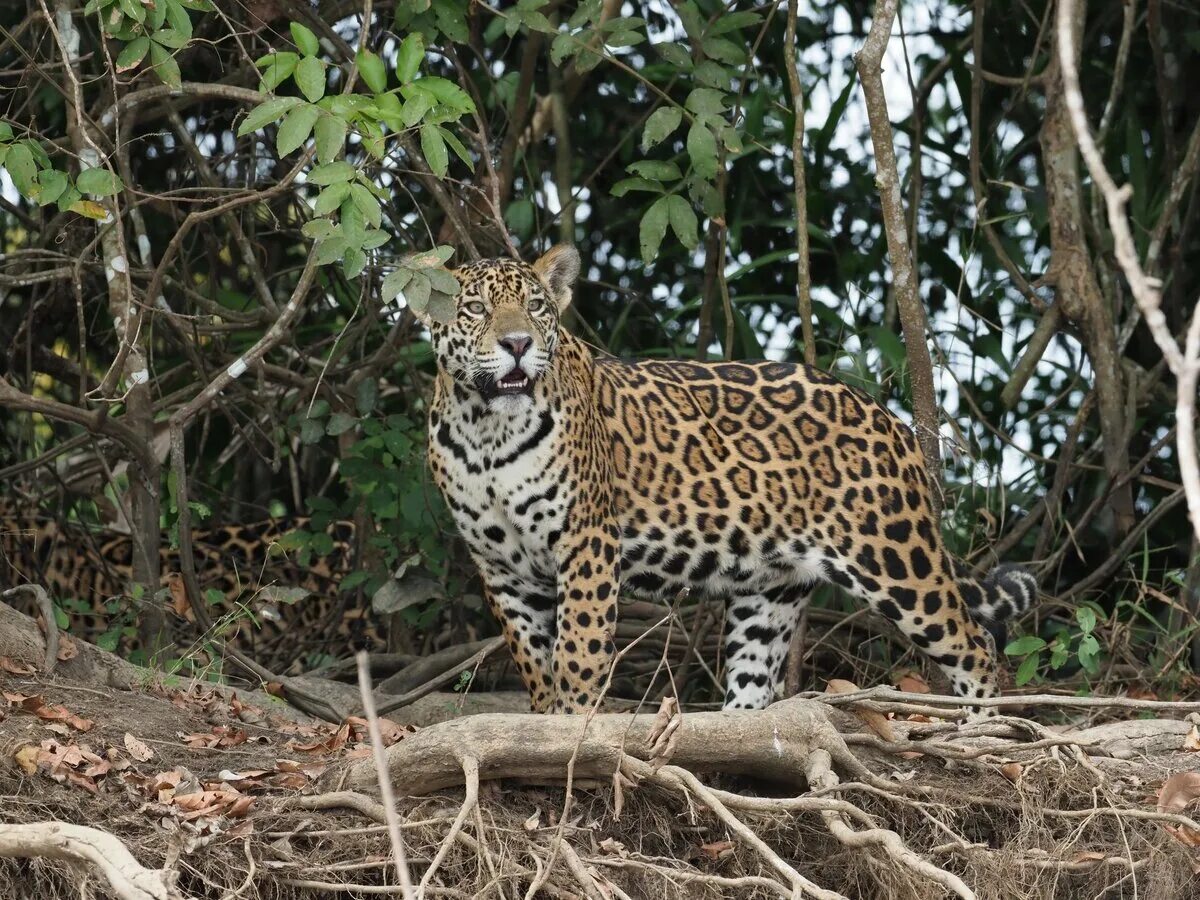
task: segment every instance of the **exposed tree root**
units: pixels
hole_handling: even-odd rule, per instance
[[[121,841],[109,833],[94,828],[59,822],[39,822],[24,824],[0,824],[0,858],[23,858],[42,857],[86,863],[100,871],[119,900],[175,900],[181,896],[174,888],[176,874],[170,871],[144,868]]]

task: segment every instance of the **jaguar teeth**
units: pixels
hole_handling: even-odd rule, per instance
[[[515,378],[507,378],[503,379],[499,382],[499,386],[505,388],[524,386],[528,380],[527,376],[520,376]]]

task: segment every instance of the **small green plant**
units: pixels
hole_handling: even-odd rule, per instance
[[[1042,670],[1059,671],[1074,658],[1089,677],[1099,674],[1100,643],[1094,633],[1102,611],[1093,604],[1085,604],[1075,609],[1075,627],[1062,626],[1050,641],[1036,635],[1027,635],[1009,643],[1005,648],[1005,654],[1011,657],[1023,657],[1015,677],[1016,684],[1020,686],[1031,682],[1040,683],[1042,679]]]

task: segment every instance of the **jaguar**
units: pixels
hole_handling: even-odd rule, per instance
[[[577,250],[561,244],[531,264],[506,258],[475,261],[454,271],[461,288],[449,318],[413,309],[428,329],[438,365],[428,415],[428,455],[431,471],[483,580],[488,605],[498,620],[536,712],[581,713],[600,702],[613,657],[618,590],[669,597],[683,591],[724,599],[725,708],[758,709],[772,702],[797,615],[820,583],[837,584],[895,625],[945,673],[964,706],[997,693],[998,665],[993,631],[1032,605],[1038,588],[1032,574],[1004,565],[977,579],[946,550],[931,500],[930,477],[911,429],[872,397],[810,366],[781,362],[711,362],[618,359],[596,354],[561,324],[581,265]]]
[[[386,642],[369,613],[338,593],[338,583],[352,568],[353,523],[335,520],[329,528],[333,551],[301,565],[295,553],[283,553],[288,535],[311,525],[305,517],[283,517],[243,523],[196,528],[192,533],[197,572],[221,636],[276,672],[295,672],[308,651],[324,657],[346,655],[356,649],[386,650]],[[27,582],[43,585],[65,615],[69,632],[94,642],[119,636],[122,653],[139,648],[133,634],[141,603],[131,600],[133,545],[131,536],[111,528],[94,528],[46,514],[33,502],[17,504],[10,497],[0,507],[0,589]],[[178,552],[165,541],[159,551],[170,634],[177,650],[186,654],[205,642],[194,626],[195,617],[181,589],[170,590],[179,570]]]

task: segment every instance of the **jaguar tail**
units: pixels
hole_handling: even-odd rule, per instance
[[[1035,577],[1029,572],[1016,565],[999,565],[980,580],[972,579],[965,571],[958,575],[959,584],[966,604],[972,615],[991,632],[1000,651],[1006,642],[1007,623],[1023,614],[1032,607],[1036,599],[1038,586]]]

